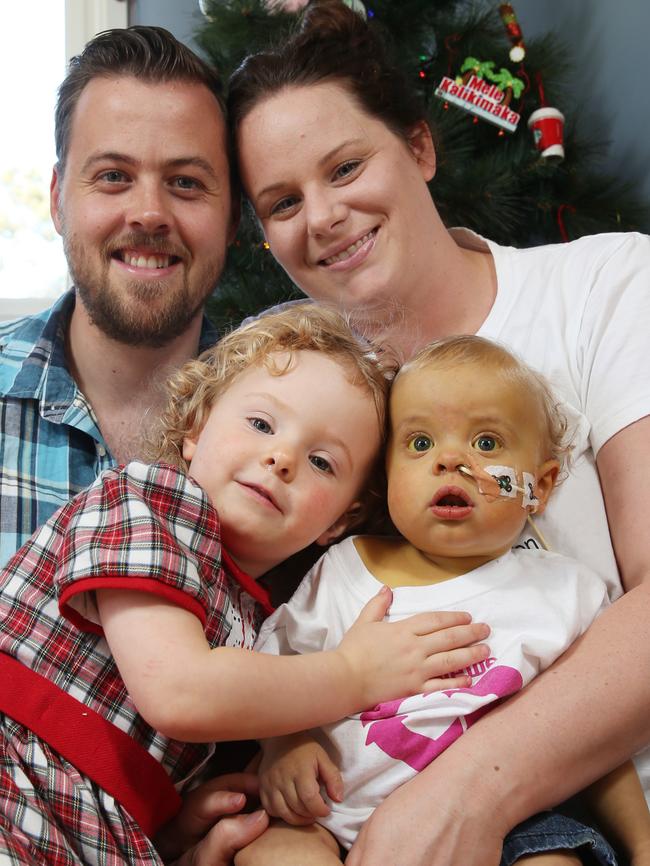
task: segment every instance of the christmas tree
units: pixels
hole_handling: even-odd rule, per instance
[[[650,207],[627,185],[598,168],[604,145],[583,133],[567,87],[571,72],[568,51],[553,34],[540,39],[525,39],[511,4],[443,0],[345,0],[380,30],[396,61],[423,96],[437,148],[438,168],[430,191],[447,226],[466,226],[500,243],[520,247],[565,241],[587,234],[606,231],[649,231]],[[247,53],[282,44],[289,31],[298,25],[301,0],[202,0],[206,18],[195,39],[226,79]],[[215,297],[209,302],[209,313],[218,325],[228,324],[279,301],[302,296],[274,260],[251,213],[245,208],[238,238],[230,252],[227,267]]]

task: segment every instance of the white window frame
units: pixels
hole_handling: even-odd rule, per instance
[[[82,51],[86,43],[101,31],[114,28],[122,28],[128,26],[128,0],[65,0],[65,45],[66,55],[68,59]]]

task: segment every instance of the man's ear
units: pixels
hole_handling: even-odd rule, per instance
[[[424,178],[428,182],[435,176],[436,170],[436,155],[430,128],[425,120],[421,120],[410,129],[407,135],[407,139],[408,145],[414,156]]]
[[[321,546],[327,546],[339,538],[349,527],[358,523],[362,515],[363,508],[360,502],[354,502],[329,528],[316,539],[315,543]]]
[[[559,462],[556,460],[548,460],[539,467],[537,471],[537,479],[534,492],[538,502],[534,512],[537,516],[544,512],[551,493],[555,485],[559,471]]]
[[[60,186],[62,179],[59,175],[59,172],[55,164],[52,171],[52,175],[50,185],[50,214],[57,233],[62,234],[62,223],[60,206],[61,202],[61,193]]]

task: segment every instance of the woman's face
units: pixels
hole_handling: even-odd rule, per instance
[[[364,112],[341,84],[325,83],[286,89],[257,104],[241,123],[238,136],[239,157],[243,183],[262,226],[271,251],[295,283],[315,299],[329,301],[350,312],[385,307],[396,299],[407,304],[412,292],[421,289],[430,269],[429,258],[433,244],[431,213],[435,211],[426,183],[435,173],[435,155],[427,127],[417,126],[408,142],[391,131],[384,122]]]

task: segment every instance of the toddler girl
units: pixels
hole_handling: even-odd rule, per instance
[[[214,750],[209,741],[272,736],[323,724],[381,701],[440,687],[439,677],[485,656],[485,646],[453,650],[451,668],[439,650],[472,642],[488,633],[465,614],[425,614],[397,624],[382,623],[391,592],[373,599],[337,648],[308,656],[277,658],[250,653],[260,621],[272,608],[258,577],[311,542],[330,543],[363,517],[382,436],[386,380],[382,370],[336,312],[300,304],[233,332],[198,360],[186,364],[171,380],[154,463],[135,462],[103,474],[95,484],[58,511],[9,562],[0,579],[0,860],[24,864],[161,863],[149,838],[179,808],[179,793],[195,778]],[[448,635],[435,633],[443,625],[458,626]]]

